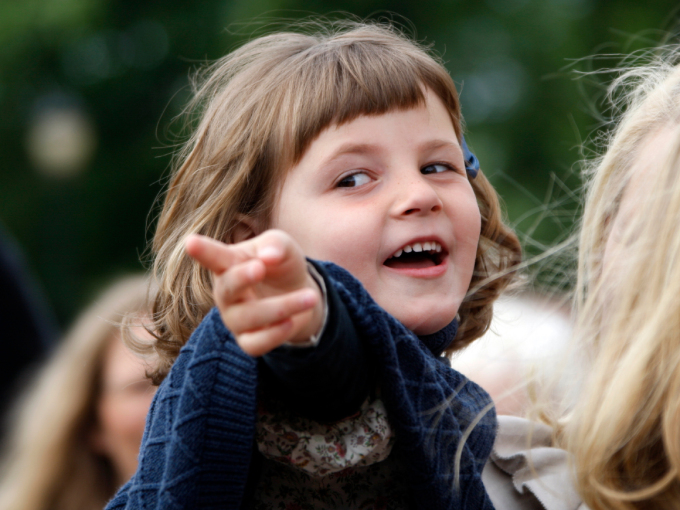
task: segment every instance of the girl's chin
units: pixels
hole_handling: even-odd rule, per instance
[[[415,320],[402,322],[409,330],[413,331],[416,335],[420,336],[432,334],[442,329],[452,322],[455,317],[455,313],[454,315],[443,317],[441,316],[433,317],[427,320],[423,321],[421,315],[420,320]]]

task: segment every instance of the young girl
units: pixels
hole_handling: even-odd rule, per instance
[[[154,240],[155,268],[160,287],[155,304],[155,350],[160,358],[153,380],[162,382],[151,410],[137,472],[108,508],[492,508],[479,477],[494,439],[495,420],[489,395],[449,367],[443,354],[462,347],[484,333],[490,320],[492,302],[509,281],[512,266],[520,260],[517,238],[502,222],[496,195],[463,141],[457,91],[446,70],[428,52],[387,25],[345,24],[315,34],[281,33],[258,38],[215,63],[203,75],[190,111],[200,114],[200,123],[177,161]]]

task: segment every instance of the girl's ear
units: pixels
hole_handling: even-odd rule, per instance
[[[232,243],[238,243],[250,239],[258,235],[265,230],[260,227],[261,222],[253,217],[240,214],[238,217],[237,223],[233,230],[232,237]]]

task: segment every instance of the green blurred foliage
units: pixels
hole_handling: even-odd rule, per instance
[[[152,204],[160,192],[176,139],[172,122],[187,99],[187,76],[199,64],[220,57],[278,18],[293,19],[342,11],[361,17],[394,19],[442,54],[453,77],[462,88],[461,99],[468,129],[468,141],[506,202],[511,221],[531,237],[534,251],[563,237],[571,225],[577,203],[570,191],[580,186],[573,164],[581,158],[580,144],[599,124],[590,111],[597,100],[595,94],[583,94],[567,68],[574,60],[601,52],[625,52],[653,44],[674,27],[677,1],[669,0],[482,0],[473,2],[458,0],[221,0],[146,2],[127,0],[6,0],[0,4],[0,146],[0,220],[24,249],[28,262],[43,285],[62,325],[67,323],[101,283],[116,274],[143,268],[140,259],[153,230]],[[56,176],[41,172],[28,147],[29,133],[46,113],[61,109],[79,112],[90,125],[97,144],[92,156],[78,173]]]

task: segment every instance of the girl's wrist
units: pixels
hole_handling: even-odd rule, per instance
[[[306,313],[311,313],[311,318],[307,324],[294,339],[284,344],[286,346],[299,348],[316,346],[324,332],[328,316],[328,302],[325,282],[323,278],[311,263],[307,261],[307,276],[308,286],[319,293],[319,298],[313,309]]]

